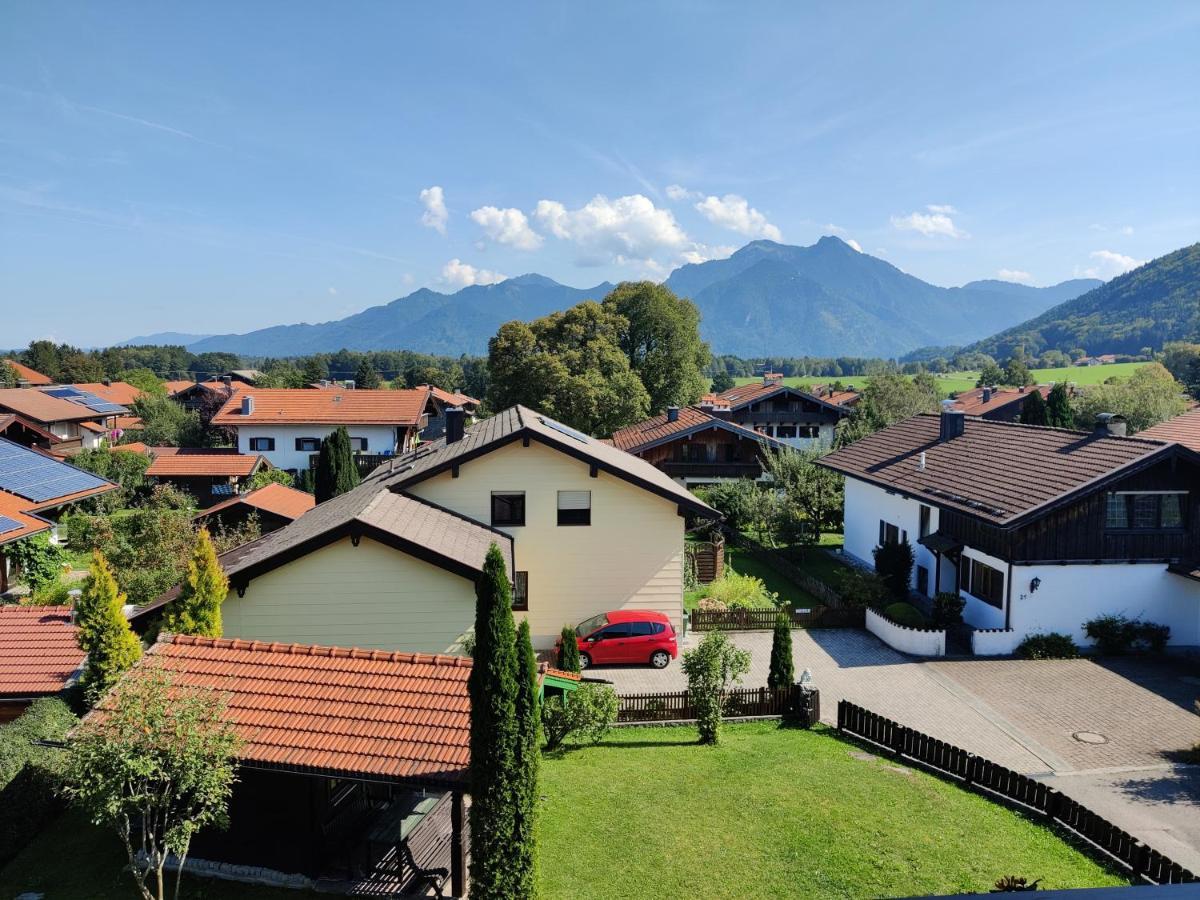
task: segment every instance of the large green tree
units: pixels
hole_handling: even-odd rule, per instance
[[[469,777],[471,800],[470,830],[471,834],[470,893],[475,900],[518,900],[522,895],[515,890],[515,858],[513,840],[516,830],[519,786],[518,757],[519,732],[517,714],[520,675],[514,623],[511,608],[511,588],[503,555],[497,545],[492,543],[476,585],[475,647],[468,685],[471,704],[470,762]]]
[[[360,479],[350,443],[349,435],[345,427],[338,427],[334,432],[322,440],[314,474],[315,496],[318,504],[324,502],[350,490],[359,484]]]
[[[212,539],[207,529],[201,528],[197,533],[193,550],[179,594],[168,606],[164,615],[163,628],[167,632],[209,637],[220,637],[222,633],[221,607],[228,593],[229,581],[218,561]]]
[[[1099,413],[1117,413],[1126,419],[1130,433],[1136,433],[1184,412],[1189,405],[1184,396],[1184,389],[1163,366],[1157,363],[1151,363],[1139,369],[1126,379],[1115,379],[1110,383],[1080,388],[1080,392],[1074,402],[1076,426],[1082,429],[1092,428]]]
[[[78,645],[87,655],[81,682],[88,701],[93,703],[109,689],[141,656],[141,644],[131,629],[124,613],[127,597],[119,590],[115,576],[105,557],[98,551],[94,551],[89,567],[89,574],[75,606]]]
[[[1019,421],[1023,424],[1045,426],[1050,424],[1047,405],[1041,394],[1040,390],[1033,388],[1022,405]]]
[[[1072,408],[1067,384],[1063,381],[1053,385],[1046,402],[1047,424],[1054,427],[1071,428],[1074,424],[1074,412]]]
[[[355,387],[359,389],[378,389],[382,384],[382,380],[379,374],[368,358],[364,358],[357,367],[354,375]]]
[[[513,843],[514,863],[513,884],[517,897],[532,898],[536,896],[537,837],[536,830],[536,815],[542,736],[538,681],[538,663],[532,647],[529,622],[525,618],[518,627],[516,638],[518,687],[515,706],[517,726],[517,745],[515,762],[517,791]]]
[[[939,395],[936,380],[926,372],[910,377],[897,374],[874,375],[865,387],[852,415],[839,423],[836,439],[837,446],[843,446],[866,435],[920,413],[933,412],[938,409]]]

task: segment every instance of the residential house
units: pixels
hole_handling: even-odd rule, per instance
[[[0,606],[0,724],[16,719],[34,701],[40,698],[57,695],[78,679],[86,656],[78,645],[71,607],[64,606],[29,606],[6,604]]]
[[[1044,400],[1048,398],[1052,385],[1044,385],[1029,387],[979,387],[956,394],[953,403],[953,408],[969,416],[978,416],[989,420],[1015,422],[1019,420],[1026,401],[1034,391],[1039,392]]]
[[[842,405],[785,384],[782,375],[775,373],[764,374],[761,382],[737,386],[708,398],[700,404],[702,409],[711,409],[714,413],[752,430],[766,435],[793,447],[807,449],[832,446],[836,423],[850,414],[849,405]]]
[[[383,464],[356,488],[314,508],[289,525],[220,557],[232,587],[222,609],[226,635],[251,639],[305,642],[321,641],[391,650],[438,652],[460,647],[460,638],[473,626],[474,586],[491,544],[499,546],[514,584],[514,611],[529,619],[535,644],[549,648],[565,624],[575,624],[597,613],[618,608],[658,609],[681,628],[685,516],[719,518],[719,514],[649,463],[519,405],[466,427],[452,409],[446,436]],[[176,593],[171,592],[134,615],[143,624]]]
[[[39,372],[12,359],[2,359],[0,363],[8,364],[16,373],[19,387],[23,388],[53,385],[53,381],[50,377]]]
[[[1016,424],[966,416],[950,407],[941,413],[915,416],[823,457],[820,463],[845,475],[845,554],[870,566],[874,548],[885,542],[908,541],[916,552],[911,587],[926,598],[947,590],[966,598],[964,620],[976,629],[997,629],[1000,637],[990,645],[1011,648],[1028,634],[1061,631],[1086,644],[1083,623],[1101,614],[1118,613],[1171,626],[1171,644],[1200,645],[1200,454],[1178,443],[1126,435],[1121,417],[1103,415],[1092,433]]]
[[[210,383],[223,383],[227,385],[234,382],[249,385],[253,385],[263,377],[263,373],[255,369],[238,369],[222,373],[217,373],[210,376],[206,381]]]
[[[466,424],[471,424],[475,419],[482,404],[479,400],[460,392],[448,391],[431,384],[416,385],[416,390],[426,390],[430,395],[426,410],[427,422],[421,433],[422,440],[433,440],[445,434],[445,410],[451,408],[459,408],[464,411]]]
[[[759,479],[764,478],[763,455],[770,450],[788,449],[787,444],[716,415],[710,407],[668,407],[665,413],[614,432],[612,442],[614,446],[643,459],[683,485],[694,486],[744,478]]]
[[[1139,437],[1159,440],[1176,442],[1200,453],[1200,406],[1196,406],[1183,413],[1139,433]]]
[[[54,529],[56,512],[66,505],[116,489],[117,485],[10,440],[0,438],[0,595],[9,590],[9,565],[4,552],[4,544]]]
[[[62,443],[63,439],[46,430],[22,416],[12,413],[0,413],[0,437],[4,437],[13,442],[29,448],[37,448],[49,452],[54,445]]]
[[[316,498],[311,494],[277,483],[273,483],[223,501],[199,513],[194,517],[196,521],[209,527],[234,528],[243,524],[252,516],[257,518],[261,532],[265,534],[287,525],[314,507]]]
[[[173,397],[182,391],[192,388],[197,382],[191,379],[182,379],[178,380],[167,380],[162,383],[168,397]]]
[[[106,380],[102,382],[75,384],[70,386],[100,398],[108,403],[128,407],[146,393],[139,388],[126,382]],[[114,423],[117,430],[122,432],[141,428],[141,419],[130,413],[117,415]]]
[[[429,392],[422,390],[346,390],[262,389],[241,385],[212,419],[213,426],[227,427],[235,431],[237,448],[244,454],[261,454],[276,467],[294,473],[310,468],[323,439],[341,425],[347,428],[354,452],[382,457],[407,452],[413,448],[425,423]]]
[[[152,447],[147,449],[151,462],[145,473],[146,477],[157,483],[171,484],[193,496],[200,507],[205,508],[234,497],[245,490],[246,483],[263,467],[270,467],[269,462],[261,454],[242,454],[231,448],[196,448]]]
[[[0,389],[0,413],[14,414],[58,439],[50,448],[57,455],[69,455],[80,450],[98,447],[104,441],[113,437],[117,427],[117,417],[129,413],[124,406],[109,403],[101,398],[68,386],[39,389]]]

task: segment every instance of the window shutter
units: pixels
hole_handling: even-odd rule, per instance
[[[591,491],[558,491],[558,508],[562,510],[573,510],[590,509],[591,501]]]

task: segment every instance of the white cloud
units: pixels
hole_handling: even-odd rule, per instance
[[[736,251],[736,247],[729,245],[722,245],[712,246],[701,244],[695,244],[680,254],[679,258],[684,263],[701,263],[712,260],[728,258]]]
[[[896,229],[916,232],[927,237],[946,237],[954,239],[969,238],[969,234],[956,226],[950,215],[958,213],[953,207],[946,205],[927,205],[928,212],[913,212],[906,216],[891,216],[891,223]]]
[[[506,280],[509,276],[490,270],[477,268],[458,259],[454,258],[445,264],[442,269],[441,280],[448,285],[457,288],[478,285],[494,284]]]
[[[542,236],[533,231],[526,216],[521,210],[514,208],[501,209],[493,206],[485,206],[473,211],[470,216],[484,231],[488,237],[500,244],[505,244],[521,250],[536,250],[544,243]]]
[[[1090,266],[1076,269],[1076,273],[1084,277],[1109,279],[1125,273],[1144,264],[1145,260],[1139,260],[1127,255],[1106,249],[1091,252],[1088,257],[1095,262]]]
[[[1033,282],[1033,276],[1028,272],[1021,270],[1002,268],[997,271],[996,276],[999,280],[1026,284]]]
[[[658,208],[647,196],[635,194],[611,199],[603,195],[597,195],[580,209],[569,210],[560,201],[540,200],[532,216],[542,227],[557,238],[575,243],[582,250],[581,265],[648,259],[663,250],[679,251],[690,247],[691,243],[669,209]]]
[[[425,208],[421,221],[424,226],[435,230],[445,236],[449,214],[445,205],[443,188],[435,185],[422,190],[418,196]]]
[[[775,241],[783,240],[780,231],[775,225],[769,223],[764,215],[756,209],[750,206],[746,199],[736,194],[727,194],[721,198],[710,195],[695,204],[695,209],[713,223],[750,237],[763,238]]]
[[[827,223],[823,226],[823,230],[828,233],[834,235],[842,235],[847,233],[847,229],[833,223]]]
[[[846,239],[845,242],[851,247],[855,250],[860,253],[864,252],[860,244],[856,240],[852,239]]]
[[[668,198],[674,201],[682,201],[692,199],[698,199],[703,196],[701,192],[690,190],[678,184],[673,184],[666,187],[665,191]]]

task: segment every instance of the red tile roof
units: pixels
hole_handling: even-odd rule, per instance
[[[311,494],[277,483],[272,483],[243,495],[219,503],[197,514],[196,519],[202,519],[238,505],[243,505],[292,520],[296,519],[315,506],[315,497]]]
[[[1166,421],[1138,433],[1139,437],[1175,442],[1200,453],[1200,405]]]
[[[416,386],[416,390],[429,390],[434,398],[444,405],[451,406],[476,407],[480,406],[480,401],[463,393],[448,391],[430,383]]]
[[[668,439],[706,428],[722,428],[736,433],[744,437],[764,443],[777,444],[773,439],[740,425],[722,419],[703,410],[692,407],[681,407],[676,421],[670,422],[664,413],[614,432],[612,439],[613,446],[634,454],[641,449]]]
[[[109,402],[125,406],[129,406],[136,400],[144,395],[144,391],[131,384],[121,381],[113,381],[107,384],[101,382],[95,383],[84,383],[71,385],[81,390],[94,394]]]
[[[828,406],[838,406],[827,398],[817,396],[800,388],[787,386],[781,380],[763,381],[736,386],[716,395],[716,402],[727,405],[732,409],[738,409],[776,394],[785,392],[810,398],[816,403]]]
[[[197,383],[191,380],[169,380],[164,382],[164,387],[168,396],[171,396],[181,391],[192,387]]]
[[[469,762],[470,704],[467,686],[472,660],[461,657],[167,635],[160,639],[134,673],[154,663],[175,674],[176,683],[220,691],[228,697],[228,716],[245,742],[238,756],[243,763],[330,774],[371,775],[382,778],[459,782],[465,778]]]
[[[150,450],[144,442],[130,442],[128,443],[115,445],[110,448],[114,452],[119,451],[134,452],[138,453],[149,454]]]
[[[1013,387],[997,388],[984,388],[980,387],[958,393],[954,401],[954,408],[968,415],[979,416],[1021,401],[1032,393],[1033,387],[1022,389]],[[1043,399],[1048,398],[1052,385],[1044,385],[1036,388],[1042,395]],[[985,389],[991,391],[989,400],[985,403],[983,398]]]
[[[47,531],[52,527],[51,523],[35,515],[30,512],[31,502],[8,492],[0,490],[0,516],[10,519],[21,527],[8,530],[0,531],[0,544],[8,543],[21,538]]]
[[[51,378],[31,368],[11,359],[4,359],[3,361],[13,368],[17,373],[19,379],[24,382],[31,385],[50,385],[54,383]]]
[[[252,424],[398,425],[420,425],[429,394],[427,390],[358,390],[260,389],[244,386],[221,408],[211,422],[216,425],[233,426]],[[249,415],[243,414],[243,400],[253,397],[253,412]]]
[[[71,621],[70,606],[26,606],[0,605],[0,697],[25,698],[54,694],[62,690],[82,667],[84,656],[76,641],[76,627]]]
[[[183,476],[226,476],[243,477],[251,475],[264,460],[260,455],[241,454],[231,450],[215,449],[154,447],[149,450],[152,461],[145,474],[149,476]]]

